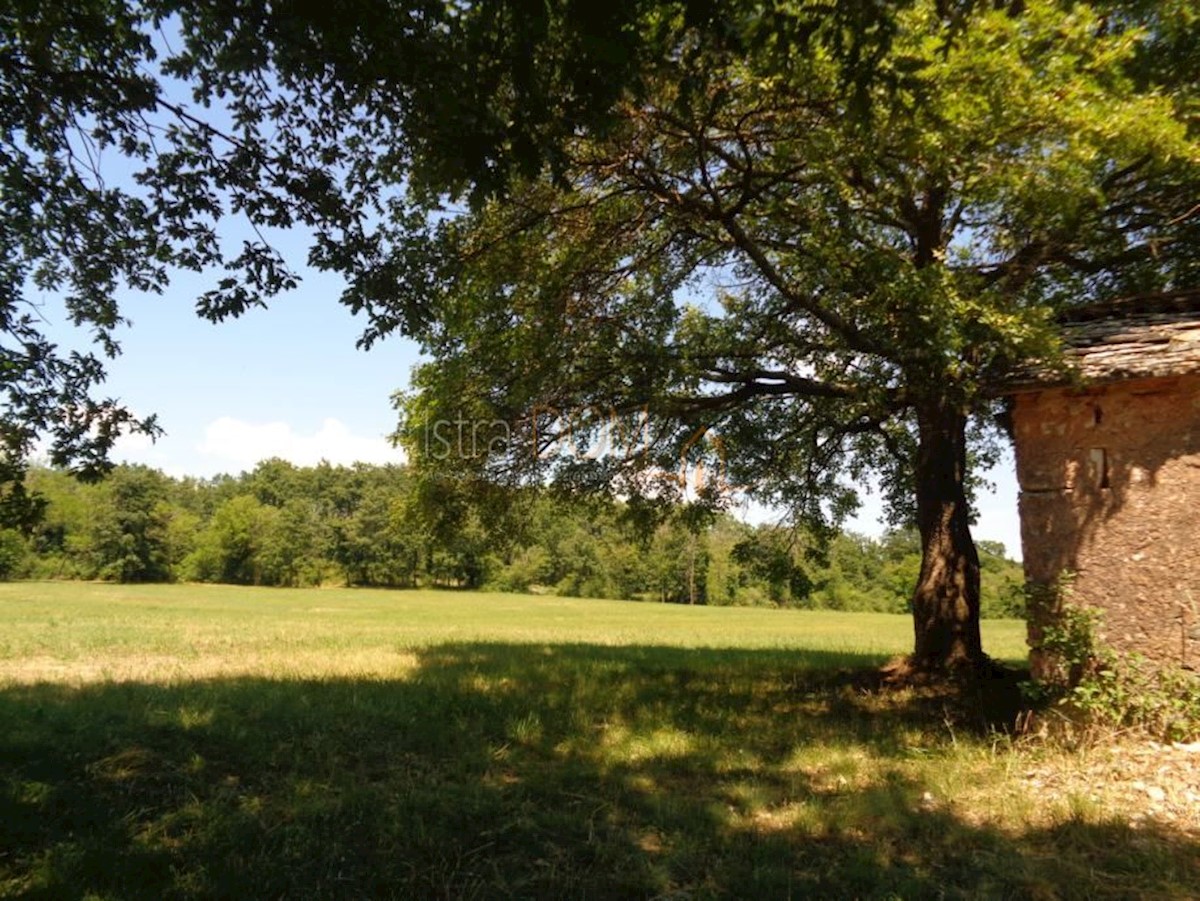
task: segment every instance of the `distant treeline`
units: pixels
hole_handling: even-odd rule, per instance
[[[363,465],[299,467],[274,458],[237,477],[175,478],[143,466],[119,466],[102,482],[84,485],[64,472],[38,467],[30,472],[27,485],[45,501],[39,520],[27,530],[0,530],[0,578],[105,579],[123,582],[191,581],[284,586],[332,584],[397,587],[440,586],[720,605],[766,605],[890,612],[905,612],[921,561],[916,533],[898,529],[877,540],[843,533],[822,544],[801,533],[771,525],[749,525],[729,516],[678,506],[648,521],[617,501],[575,500],[535,491],[489,498],[415,480],[404,467]],[[980,542],[984,573],[984,616],[1023,616],[1022,571],[998,543]]]

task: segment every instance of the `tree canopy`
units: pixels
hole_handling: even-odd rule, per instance
[[[646,479],[705,455],[726,480],[809,521],[835,519],[854,503],[854,483],[878,472],[900,516],[914,517],[925,556],[913,600],[918,663],[979,662],[979,560],[969,533],[972,456],[987,451],[997,386],[1015,361],[1055,357],[1054,314],[1077,303],[1196,290],[1200,152],[1195,138],[1200,22],[1191,2],[939,1],[834,5],[793,0],[440,3],[364,0],[343,4],[89,0],[68,4],[8,2],[2,11],[0,161],[3,166],[3,443],[10,468],[49,430],[52,460],[98,468],[119,429],[155,427],[95,395],[104,370],[95,355],[60,352],[42,334],[29,294],[61,290],[75,322],[94,331],[100,355],[117,351],[118,286],[162,292],[176,268],[218,272],[197,310],[219,320],[295,285],[296,274],[271,246],[270,230],[300,226],[311,234],[310,264],[345,276],[344,304],[367,317],[364,344],[396,330],[418,338],[434,362],[417,373],[403,412],[411,451],[438,472],[613,486],[633,500],[654,493]],[[217,225],[230,215],[245,219],[254,236],[228,247]],[[457,422],[457,453],[429,453],[436,428]],[[110,181],[99,161],[115,154],[129,171]]]

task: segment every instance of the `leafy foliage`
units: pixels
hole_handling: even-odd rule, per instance
[[[1131,74],[1157,39],[1130,11],[1120,25],[1088,4],[1026,3],[1019,8],[916,3],[898,6],[885,20],[889,36],[864,87],[862,115],[852,115],[846,89],[851,61],[833,51],[835,36],[821,32],[789,46],[777,35],[739,56],[693,32],[677,36],[692,52],[669,55],[643,72],[643,93],[616,103],[610,128],[575,141],[557,178],[529,179],[439,234],[462,264],[429,300],[437,322],[421,334],[434,359],[418,377],[405,411],[414,449],[438,422],[499,420],[511,424],[511,440],[464,456],[494,474],[547,469],[550,448],[566,482],[610,484],[630,464],[670,470],[708,454],[730,482],[817,522],[843,513],[854,501],[843,475],[879,470],[901,519],[912,512],[917,411],[935,406],[974,415],[984,438],[994,389],[1016,360],[1053,357],[1052,313],[1061,307],[1125,295],[1193,288],[1197,271],[1191,234],[1200,157],[1186,115],[1192,85],[1177,73],[1170,93],[1135,84]],[[633,441],[604,457],[580,459],[572,451],[611,439],[614,418]],[[806,22],[804,3],[791,8],[794,24]],[[636,418],[648,412],[654,424],[640,429]],[[440,468],[463,462],[441,455]]]
[[[174,513],[168,501],[168,480],[159,472],[142,467],[120,467],[113,472],[98,492],[98,505],[89,513],[91,551],[99,577],[124,582],[155,582],[168,580],[171,572],[172,554],[170,525]]]

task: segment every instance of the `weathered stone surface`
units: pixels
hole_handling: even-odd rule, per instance
[[[1189,374],[1130,378],[1083,390],[1057,386],[1015,394],[1012,406],[1026,576],[1033,585],[1052,588],[1064,573],[1071,573],[1072,600],[1104,610],[1104,638],[1120,650],[1139,652],[1156,661],[1200,669],[1200,472],[1200,374]],[[1030,631],[1036,639],[1036,621]]]

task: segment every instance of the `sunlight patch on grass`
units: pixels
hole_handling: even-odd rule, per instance
[[[665,761],[685,759],[695,748],[695,737],[682,730],[664,727],[645,732],[638,732],[623,726],[615,726],[605,730],[601,739],[601,745],[608,760],[622,764],[635,765],[650,761]]]
[[[815,807],[803,801],[792,801],[773,806],[764,805],[755,809],[746,819],[750,828],[762,834],[799,832],[811,837],[819,834],[820,819],[815,815]]]

